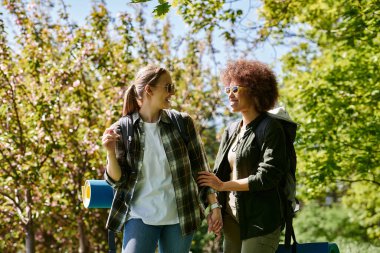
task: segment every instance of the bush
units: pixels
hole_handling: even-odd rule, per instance
[[[380,252],[380,248],[372,244],[367,236],[365,228],[360,225],[358,220],[351,219],[349,215],[351,211],[342,205],[336,203],[330,206],[322,206],[315,202],[310,202],[303,207],[294,220],[294,227],[297,241],[301,243],[310,242],[321,242],[325,241],[338,243],[337,244],[341,252],[352,252],[371,253]]]

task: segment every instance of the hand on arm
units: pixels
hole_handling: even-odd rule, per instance
[[[224,182],[222,181],[213,173],[212,173],[204,171],[198,173],[199,175],[197,179],[198,185],[201,186],[208,186],[218,191],[249,191],[249,189],[248,178],[246,178]]]

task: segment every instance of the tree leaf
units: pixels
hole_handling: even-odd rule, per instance
[[[156,6],[154,10],[153,9],[153,13],[155,13],[155,16],[158,17],[162,17],[166,15],[169,11],[171,6],[168,2],[165,2],[161,4]]]

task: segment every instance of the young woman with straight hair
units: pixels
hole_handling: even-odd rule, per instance
[[[129,151],[131,156],[127,157],[121,133],[120,121],[116,122],[104,132],[102,139],[103,145],[107,151],[107,166],[105,174],[106,179],[116,190],[115,196],[107,223],[108,228],[115,231],[123,230],[123,241],[122,252],[135,252],[154,253],[157,247],[160,253],[188,253],[195,230],[200,226],[202,214],[201,199],[205,199],[213,207],[208,218],[209,224],[209,229],[218,234],[222,227],[222,217],[215,193],[210,187],[198,187],[195,181],[198,172],[209,170],[203,146],[192,119],[188,114],[182,113],[185,129],[190,138],[187,144],[182,138],[176,126],[171,120],[168,114],[171,103],[171,98],[175,91],[170,74],[166,69],[156,66],[150,65],[141,69],[137,74],[134,82],[127,90],[124,97],[123,116],[131,117],[133,128],[133,136]],[[130,173],[136,173],[133,177]]]

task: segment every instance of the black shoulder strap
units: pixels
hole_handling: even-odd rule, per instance
[[[120,119],[120,123],[121,131],[122,136],[124,145],[127,152],[128,154],[130,150],[130,145],[132,141],[133,135],[133,124],[132,119],[130,115],[126,115]]]
[[[291,247],[292,253],[296,253],[297,251],[296,245],[297,245],[296,237],[294,231],[293,224],[293,220],[294,214],[292,210],[292,206],[291,203],[286,200],[285,201],[284,205],[285,217],[285,246],[288,250]],[[265,134],[265,130],[270,120],[270,115],[266,115],[259,123],[255,130],[256,143],[260,149],[261,150],[264,140]],[[293,244],[291,245],[291,239],[293,239]],[[284,134],[287,135],[287,133]]]
[[[190,139],[190,138],[186,130],[184,122],[184,119],[181,113],[175,110],[167,110],[167,113],[169,117],[174,124],[177,128],[178,129],[181,136],[185,143],[188,144]]]
[[[115,236],[115,232],[114,232],[110,230],[108,230],[108,241],[109,249],[108,253],[116,253],[116,249]]]
[[[265,130],[268,124],[270,119],[268,115],[266,115],[258,124],[258,125],[255,130],[255,135],[257,142],[256,142],[258,146],[260,149],[261,150],[264,141],[265,131]]]
[[[129,161],[129,164],[130,168],[134,168],[133,159],[132,160],[131,149],[131,144],[133,139],[134,133],[132,116],[130,115],[126,115],[120,119],[120,124],[122,137],[124,145],[126,152],[126,156],[127,164]]]
[[[134,163],[133,162],[130,152],[131,148],[130,148],[133,137],[133,123],[132,119],[130,115],[126,115],[120,119],[120,123],[121,133],[127,157],[127,162],[130,161],[130,163]],[[116,253],[115,232],[108,230],[108,241],[109,253]],[[129,165],[132,166],[132,164]]]
[[[293,217],[288,214],[286,214],[285,217],[285,237],[284,242],[285,248],[289,249],[291,246],[292,250],[292,253],[296,253],[297,251],[297,246],[298,242],[297,242],[294,230],[293,223]],[[293,240],[293,244],[291,244],[291,239]]]

